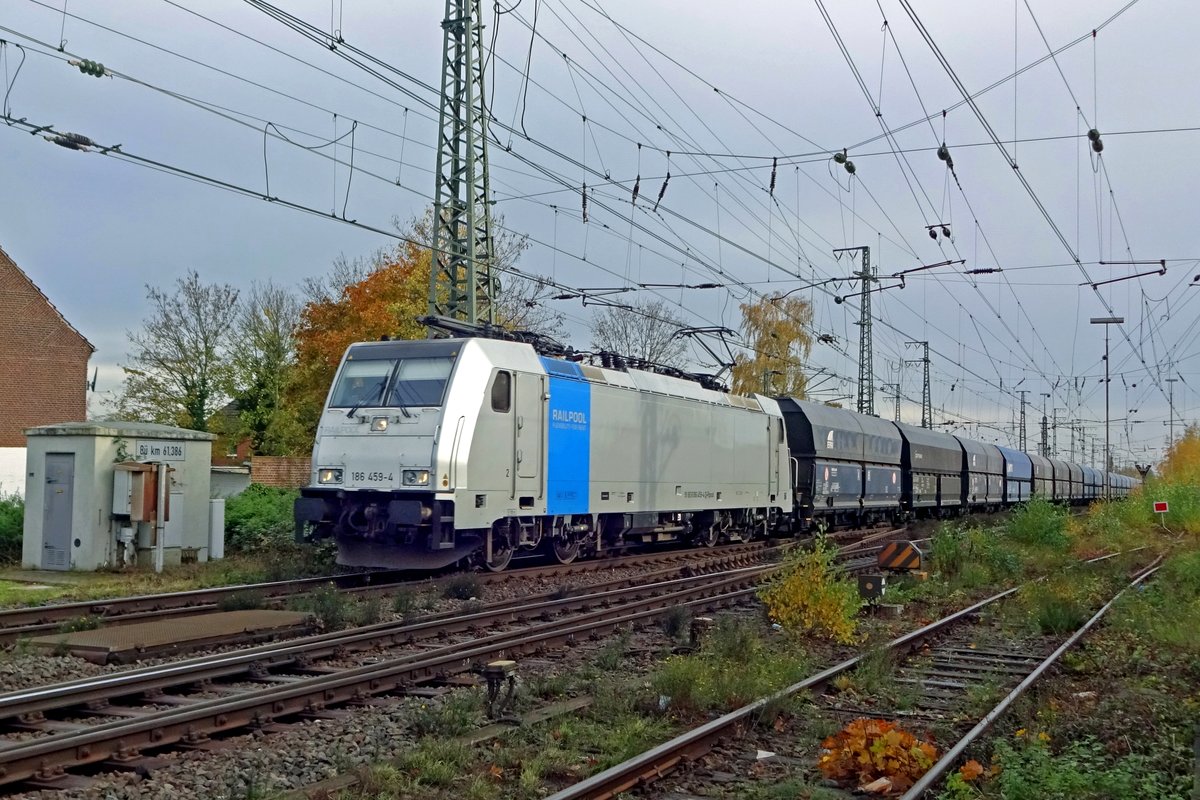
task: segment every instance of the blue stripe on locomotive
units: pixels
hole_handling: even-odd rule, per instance
[[[542,362],[549,375],[550,399],[548,405],[547,433],[548,451],[547,482],[547,515],[583,514],[588,512],[590,467],[591,388],[577,364],[542,358]]]

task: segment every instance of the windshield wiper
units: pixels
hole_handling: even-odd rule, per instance
[[[387,375],[378,381],[371,393],[365,394],[361,398],[347,413],[347,418],[353,418],[355,413],[361,408],[366,405],[369,398],[377,395],[382,391],[383,386],[387,379]]]

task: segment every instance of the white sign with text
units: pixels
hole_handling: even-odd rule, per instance
[[[142,440],[135,440],[133,454],[136,461],[149,462],[160,462],[181,461],[185,460],[185,444],[181,442]]]

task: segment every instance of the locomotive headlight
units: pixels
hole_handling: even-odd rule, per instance
[[[321,468],[318,472],[318,484],[341,484],[343,481],[343,470],[340,468]]]
[[[387,430],[389,421],[387,417],[380,416],[372,418],[370,429],[373,432],[383,432]]]
[[[429,484],[430,476],[429,470],[402,470],[402,481],[404,486],[425,486]]]

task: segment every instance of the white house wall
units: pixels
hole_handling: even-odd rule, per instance
[[[25,486],[25,478],[26,448],[20,447],[0,447],[0,497],[15,494],[24,496]]]

